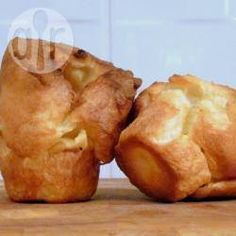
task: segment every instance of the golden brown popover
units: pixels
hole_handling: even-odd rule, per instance
[[[123,70],[115,67],[110,63],[103,61],[80,49],[61,44],[38,40],[16,38],[10,42],[3,58],[0,76],[1,91],[0,96],[0,127],[1,131],[0,142],[0,165],[7,192],[10,198],[15,201],[33,201],[62,202],[81,201],[89,199],[95,192],[98,180],[100,163],[109,163],[113,159],[114,148],[132,105],[136,90],[140,85],[141,81],[133,77],[132,72]],[[34,73],[31,67],[25,68],[16,62],[22,58],[19,52],[24,45],[27,45],[25,56],[31,60],[36,60],[38,64],[44,65],[46,56],[42,50],[49,49],[51,58],[55,66],[65,59],[67,49],[71,49],[71,54],[63,65],[49,73]],[[44,45],[38,50],[32,50],[36,44]]]
[[[185,198],[189,196],[195,198],[200,199],[210,197],[215,197],[236,196],[236,90],[232,89],[228,87],[207,82],[190,75],[183,76],[177,75],[173,75],[169,80],[169,82],[155,83],[141,93],[138,97],[135,103],[135,119],[121,134],[117,148],[116,146],[117,154],[116,159],[121,169],[129,178],[132,183],[149,196],[157,200],[174,202]]]

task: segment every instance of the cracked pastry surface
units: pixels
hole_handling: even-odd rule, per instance
[[[37,40],[16,38],[9,43],[3,59],[0,77],[1,92],[0,97],[0,165],[4,180],[6,189],[10,198],[16,201],[29,201],[66,202],[90,199],[97,187],[100,164],[108,163],[113,159],[114,147],[118,140],[118,136],[126,121],[127,116],[131,108],[136,89],[140,86],[141,81],[133,76],[132,72],[117,68],[110,63],[101,60],[79,48],[72,48],[72,53],[64,65],[53,72],[45,74],[32,73],[19,66],[14,60],[8,50],[11,45],[13,49],[13,56],[18,57],[17,48],[20,42],[30,43],[26,53],[34,59],[38,58],[40,64],[45,59],[41,51],[33,52],[30,47],[39,41]],[[57,53],[53,63],[59,63],[64,56],[65,50],[68,46],[44,41],[44,47],[53,47]]]
[[[155,199],[174,202],[190,196],[191,197],[200,199],[210,197],[236,196],[236,90],[204,81],[196,77],[189,75],[184,76],[174,75],[169,80],[169,82],[155,83],[141,93],[136,100],[135,105],[135,118],[131,124],[122,132],[118,144],[116,148],[117,152],[116,159],[121,169],[129,178],[131,182],[135,185],[143,192]]]

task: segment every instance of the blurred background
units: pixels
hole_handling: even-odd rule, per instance
[[[138,0],[59,0],[55,1],[51,0],[30,1],[26,0],[9,0],[1,3],[0,14],[0,61],[4,52],[8,39],[8,32],[12,21],[19,15],[28,9],[42,7],[52,9],[63,15],[69,23],[72,29],[74,37],[74,45],[87,50],[97,56],[112,62],[116,65],[125,69],[130,69],[139,77],[143,79],[143,88],[158,80],[164,81],[175,72],[183,74],[190,73],[196,75],[204,79],[230,85],[236,87],[236,0],[230,0]],[[114,162],[110,165],[102,166],[101,177],[105,178],[116,177],[124,177]]]

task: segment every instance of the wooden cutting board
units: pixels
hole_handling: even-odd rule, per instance
[[[126,235],[156,235],[160,236],[173,235],[201,236],[209,235],[236,236],[236,200],[197,202],[183,202],[172,204],[157,203],[147,198],[125,180],[117,179],[119,180],[101,180],[99,186],[97,193],[92,201],[80,203],[62,204],[22,204],[10,202],[5,193],[2,184],[0,187],[0,235],[6,236],[9,235],[61,235]]]

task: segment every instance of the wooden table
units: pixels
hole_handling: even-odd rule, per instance
[[[236,200],[199,202],[182,202],[174,204],[168,204],[153,202],[142,194],[125,180],[101,180],[99,186],[97,193],[92,201],[87,202],[67,204],[18,204],[9,201],[5,193],[2,184],[0,188],[0,235],[6,236],[9,235],[61,235],[65,236],[70,235],[147,235],[156,235],[160,236],[173,235],[196,236],[209,235],[236,236]]]

